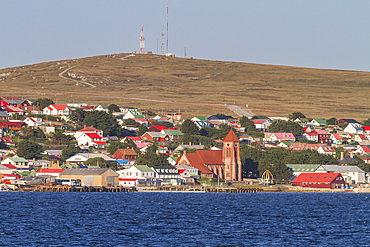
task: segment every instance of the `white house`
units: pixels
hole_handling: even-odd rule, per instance
[[[123,119],[127,119],[140,118],[146,118],[138,111],[128,111],[123,117]]]
[[[72,109],[67,105],[51,104],[43,109],[43,114],[48,115],[53,115],[58,116],[69,115],[72,113]]]
[[[112,158],[104,154],[96,153],[79,153],[65,160],[69,164],[73,163],[74,164],[81,164],[89,159],[94,158],[102,158],[107,161],[110,162],[115,162],[115,159]]]
[[[269,136],[270,141],[275,141],[279,142],[284,141],[290,141],[295,142],[296,140],[295,136],[291,133],[271,133],[270,138]]]
[[[116,171],[119,175],[119,185],[122,186],[127,187],[131,187],[140,185],[151,184],[155,183],[156,175],[156,174],[152,169],[145,165],[135,165],[130,168],[122,170]]]
[[[347,183],[353,184],[357,184],[366,183],[365,171],[361,170],[358,166],[348,166],[328,165],[323,165],[321,166],[326,172],[333,173],[341,173],[344,179]]]
[[[362,124],[354,123],[349,123],[345,129],[344,128],[344,132],[354,134],[363,134],[364,131],[361,125]]]
[[[59,174],[65,170],[66,169],[41,169],[36,172],[36,176],[55,176],[53,177],[59,178]]]
[[[95,109],[95,111],[101,111],[108,112],[109,110],[108,111],[108,106],[106,105],[98,105]]]
[[[84,128],[79,130],[74,133],[74,136],[76,139],[82,135],[82,134],[87,133],[95,133],[102,137],[103,137],[103,131],[99,129],[97,129],[92,126],[86,126],[85,124]]]
[[[271,123],[271,120],[269,119],[252,119],[249,121],[252,121],[255,125],[256,129],[263,130],[267,130]]]
[[[96,133],[84,133],[78,137],[77,140],[79,146],[82,146],[89,147],[93,146],[97,148],[104,148],[109,144],[105,142],[102,136],[101,136]]]
[[[33,127],[45,125],[45,123],[44,123],[42,118],[34,117],[27,117],[23,122],[27,124],[29,127]]]

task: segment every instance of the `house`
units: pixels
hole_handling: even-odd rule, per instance
[[[127,136],[123,138],[119,141],[123,143],[129,140],[133,141],[134,143],[139,142],[143,142],[143,141],[140,137],[136,136]]]
[[[151,142],[156,142],[162,144],[166,143],[165,142],[170,140],[170,137],[166,134],[164,134],[160,132],[145,132],[141,137],[144,141]]]
[[[288,141],[295,142],[296,140],[295,136],[291,133],[272,133],[270,137],[269,136],[270,141],[277,142]]]
[[[254,138],[246,134],[242,135],[239,137],[239,139],[242,143],[243,142],[247,142],[249,144],[253,142],[254,140]]]
[[[50,133],[55,132],[55,126],[37,126],[37,128],[41,129],[45,134],[49,134]]]
[[[22,116],[25,115],[25,111],[18,107],[14,106],[7,106],[9,107],[5,107],[4,110],[5,111],[10,115],[12,116],[14,115],[18,115]]]
[[[96,158],[102,158],[107,161],[110,162],[114,162],[116,161],[112,158],[104,154],[94,153],[79,153],[75,155],[74,155],[66,160],[67,164],[81,164],[89,159]]]
[[[114,153],[113,157],[114,159],[127,160],[131,162],[135,161],[138,156],[138,154],[132,149],[119,149]]]
[[[23,122],[27,124],[30,127],[35,127],[45,125],[45,123],[44,123],[42,118],[34,117],[27,117]]]
[[[47,115],[62,116],[67,116],[71,114],[72,113],[72,109],[67,105],[59,104],[51,104],[43,109],[43,114]]]
[[[366,179],[365,172],[357,166],[349,166],[329,165],[322,165],[321,168],[327,172],[330,173],[340,173],[343,177],[345,182],[351,184],[357,184],[366,183]]]
[[[194,122],[199,121],[207,121],[209,120],[205,117],[194,117],[190,120]]]
[[[193,153],[184,152],[180,159],[178,159],[177,164],[179,165],[183,164],[188,165],[194,167],[198,169],[201,177],[206,177],[211,178],[217,176],[224,180],[233,181],[242,181],[241,170],[241,166],[239,140],[232,129],[230,131],[223,141],[223,150],[197,150]]]
[[[100,187],[102,186],[106,187],[113,186],[118,186],[119,184],[119,176],[116,172],[109,168],[88,168],[90,169],[82,168],[70,168],[72,169],[67,169],[60,173],[59,176],[60,179],[68,178],[69,179],[77,179],[81,180],[81,185],[84,186],[96,186]]]
[[[141,153],[145,153],[146,149],[151,145],[151,142],[135,142],[135,144],[137,147],[138,148],[139,148]]]
[[[5,143],[8,147],[13,146],[15,145],[15,141],[10,137],[0,137],[0,142],[1,142]]]
[[[174,166],[179,170],[180,174],[182,170],[186,170],[189,175],[190,176],[194,178],[199,178],[199,172],[197,168],[187,165],[183,164],[179,164],[179,165]]]
[[[358,147],[355,151],[352,152],[355,154],[362,154],[360,155],[366,154],[370,154],[370,148],[367,146],[362,146]]]
[[[27,125],[23,122],[4,121],[2,122],[0,122],[0,128],[5,128],[10,129],[15,131],[19,131],[22,127],[27,127]]]
[[[363,130],[365,134],[370,135],[370,126],[362,126]]]
[[[292,185],[296,186],[312,188],[318,188],[335,189],[342,188],[346,183],[344,179],[340,173],[302,173],[292,180]]]
[[[313,130],[310,132],[302,135],[308,140],[313,141],[320,143],[327,144],[329,144],[333,142],[329,136],[331,135],[324,130]]]
[[[233,120],[235,119],[231,116],[225,115],[213,115],[207,118],[209,119],[207,120],[212,121],[218,121],[222,123],[223,124],[227,124],[228,121],[229,123],[229,120]]]
[[[64,169],[41,169],[36,172],[36,176],[53,176],[57,178],[59,178],[60,173],[66,170]]]
[[[29,170],[33,168],[28,164],[28,160],[23,158],[17,157],[9,157],[2,161],[1,164],[10,164],[16,167],[17,169],[22,170]]]
[[[335,155],[336,153],[336,149],[335,151],[334,147],[326,145],[322,145],[318,146],[318,147],[316,151],[321,154],[330,155]]]
[[[34,168],[49,169],[52,163],[51,161],[45,160],[30,160],[28,163],[30,166]],[[59,166],[58,168],[60,168]]]
[[[107,113],[109,112],[108,107],[108,105],[99,105],[93,110],[98,111],[108,112]]]
[[[156,184],[156,173],[149,167],[145,165],[135,165],[127,169],[116,171],[119,175],[119,185],[125,187],[130,187],[144,185],[152,185]]]
[[[179,165],[175,167],[178,169],[178,170],[183,184],[188,185],[193,185],[195,184],[195,180],[193,176],[191,176],[190,170],[194,170],[194,168],[190,166],[184,165]]]
[[[31,105],[29,106],[24,106],[22,109],[28,114],[34,114],[38,115],[43,114],[43,110],[42,112],[37,106],[33,106]]]
[[[354,123],[349,123],[345,129],[343,131],[347,133],[356,134],[363,134],[364,131],[361,125],[362,124]]]
[[[103,136],[103,131],[99,129],[97,129],[92,126],[86,126],[85,124],[84,128],[77,131],[76,132],[74,135],[76,139],[80,136],[85,133],[95,133],[99,135],[99,136]]]
[[[271,120],[269,119],[251,119],[250,122],[251,120],[254,124],[256,128],[256,129],[264,131],[268,130],[268,128],[271,124]]]
[[[138,111],[128,111],[123,117],[123,119],[129,119],[140,118],[144,118],[145,120],[145,117]]]
[[[174,141],[179,139],[179,138],[183,136],[183,132],[182,134],[181,130],[177,129],[163,129],[161,132],[162,134],[167,135],[170,139],[170,141]]]
[[[21,108],[25,106],[29,106],[30,104],[27,100],[23,100],[17,97],[7,97],[3,96],[5,97],[1,97],[0,104],[1,107],[12,106],[18,107]]]
[[[12,174],[17,172],[17,167],[13,166],[15,165],[7,164],[0,164],[0,174]],[[1,179],[1,175],[0,177]]]
[[[341,123],[348,124],[352,123],[353,124],[359,124],[359,122],[353,119],[340,119],[339,121],[338,119],[338,124]]]
[[[84,133],[78,137],[77,140],[79,146],[83,146],[90,147],[92,146],[96,148],[104,148],[109,144],[104,141],[102,136],[101,136],[96,133]]]
[[[176,154],[180,154],[180,152],[186,149],[191,149],[189,150],[193,149],[198,150],[204,149],[205,146],[201,144],[197,145],[189,143],[190,144],[181,144],[175,149],[173,153]]]
[[[308,133],[303,134],[303,138],[304,136],[307,140],[317,142],[319,141],[319,137],[318,133],[314,130]]]
[[[333,134],[330,136],[330,140],[331,139],[333,144],[340,145],[343,143],[343,138],[338,134]]]
[[[0,108],[0,120],[6,120],[10,118],[12,116],[6,112],[7,111],[2,110],[1,106]]]
[[[133,118],[134,121],[144,126],[149,126],[149,124],[148,120],[147,120],[144,118]]]
[[[293,179],[298,176],[302,173],[313,173],[317,172],[318,168],[322,165],[318,164],[286,164],[289,170],[293,171],[293,175],[292,179]]]
[[[327,124],[327,123],[326,119],[313,119],[310,123],[311,125],[316,126],[326,126]]]
[[[156,178],[162,181],[162,184],[179,185],[181,184],[181,176],[177,168],[173,166],[156,166],[152,167],[152,169],[156,174]]]
[[[370,143],[366,136],[362,134],[357,134],[356,136],[355,134],[354,140],[360,144],[361,145],[369,145]]]

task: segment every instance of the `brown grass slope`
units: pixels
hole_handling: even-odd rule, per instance
[[[58,102],[85,102],[90,104],[115,103],[121,106],[135,106],[156,111],[177,111],[186,112],[192,115],[224,113],[231,114],[223,104],[235,104],[243,106],[247,103],[255,114],[266,114],[272,116],[285,116],[294,111],[300,111],[309,117],[331,117],[364,119],[370,117],[370,107],[368,97],[370,90],[370,73],[364,72],[313,69],[292,67],[190,59],[168,57],[151,54],[140,55],[120,54],[116,54],[69,60],[43,63],[0,70],[0,95],[10,95],[36,99],[40,97],[49,97]],[[147,101],[143,99],[158,100],[160,101]]]

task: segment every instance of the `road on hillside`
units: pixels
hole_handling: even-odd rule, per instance
[[[236,105],[227,105],[228,108],[232,111],[239,116],[245,116],[250,118],[254,116],[256,114],[253,114],[251,110],[247,109],[244,109]]]

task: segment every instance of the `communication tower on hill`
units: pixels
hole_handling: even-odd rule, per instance
[[[161,40],[161,55],[164,55],[164,27],[162,27]]]
[[[145,54],[145,40],[143,32],[143,24],[141,27],[140,45],[140,52],[138,53],[142,54]]]

